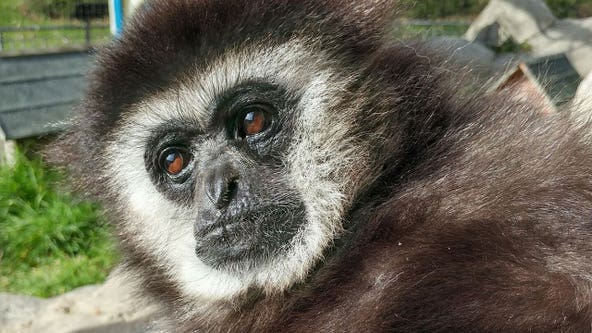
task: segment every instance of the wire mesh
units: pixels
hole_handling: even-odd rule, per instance
[[[41,53],[51,51],[61,51],[87,49],[107,41],[110,37],[107,0],[16,0],[12,1],[6,0],[0,0],[0,54],[14,54]]]

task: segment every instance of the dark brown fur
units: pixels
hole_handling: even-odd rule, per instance
[[[341,58],[345,69],[365,63],[365,74],[349,89],[352,95],[372,96],[359,114],[360,136],[386,124],[387,129],[373,154],[384,163],[383,174],[366,188],[344,222],[347,230],[307,280],[277,296],[264,296],[255,291],[242,302],[219,303],[220,311],[193,312],[190,318],[177,319],[179,332],[386,332],[588,332],[592,326],[592,158],[587,127],[575,127],[564,114],[546,116],[526,105],[509,102],[508,96],[459,93],[450,73],[442,69],[435,58],[427,58],[419,45],[412,47],[385,42],[381,34],[390,3],[380,0],[367,16],[353,10],[350,1],[181,1],[154,1],[137,18],[121,39],[102,52],[78,126],[62,142],[62,156],[75,161],[74,170],[91,191],[108,198],[92,168],[102,165],[101,154],[121,115],[117,111],[173,83],[186,64],[196,58],[213,58],[230,47],[254,39],[285,40],[297,32],[312,36],[317,47]],[[122,237],[129,267],[143,270],[147,289],[179,315],[191,306],[163,273],[155,269],[154,259],[131,236]]]

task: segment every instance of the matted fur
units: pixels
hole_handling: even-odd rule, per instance
[[[589,126],[572,123],[568,113],[546,116],[527,104],[512,103],[509,96],[470,92],[464,80],[443,68],[437,57],[420,46],[388,42],[383,33],[393,9],[392,1],[301,1],[160,0],[148,2],[119,39],[100,52],[89,92],[80,109],[81,115],[53,153],[67,163],[85,191],[102,198],[118,224],[127,269],[138,276],[149,293],[169,307],[176,332],[377,332],[386,331],[409,332],[578,332],[589,331],[592,324],[591,292],[592,266],[592,149],[589,142]],[[306,205],[307,222],[288,254],[239,275],[211,271],[194,256],[190,210],[157,194],[142,165],[147,136],[156,125],[178,118],[197,128],[208,121],[207,105],[232,85],[254,78],[275,82],[296,98],[289,151],[283,158],[282,177],[287,177]]]

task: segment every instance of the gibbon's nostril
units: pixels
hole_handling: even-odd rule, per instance
[[[224,209],[230,204],[236,195],[238,188],[238,177],[233,173],[231,169],[223,167],[224,168],[217,168],[213,170],[206,176],[205,183],[205,191],[207,196],[217,209]]]
[[[222,208],[226,207],[236,196],[236,194],[238,190],[238,178],[234,178],[229,180],[225,195],[222,199],[224,199],[218,203],[217,208],[221,209]]]

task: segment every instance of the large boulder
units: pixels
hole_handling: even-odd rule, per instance
[[[543,1],[539,0],[491,0],[485,8],[471,25],[465,34],[465,38],[472,41],[478,41],[490,46],[498,46],[502,44],[510,37],[515,41],[519,43],[525,42],[542,31],[555,23],[557,19]]]
[[[544,30],[544,33],[539,34],[530,38],[527,42],[532,48],[531,53],[536,57],[551,55],[561,53],[565,53],[567,57],[578,72],[583,77],[592,70],[592,18],[584,19],[569,19],[561,20]]]
[[[584,79],[580,84],[576,93],[576,95],[574,99],[577,103],[583,103],[585,102],[591,105],[592,105],[592,70]]]
[[[564,53],[578,73],[583,77],[592,70],[592,18],[578,20],[574,19],[557,20],[542,0],[491,0],[486,7],[465,33],[465,38],[471,41],[476,41],[491,46],[499,46],[509,38],[518,43],[526,43],[531,49],[532,56],[540,57]]]
[[[0,333],[138,333],[150,333],[163,331],[160,326],[163,322],[160,308],[146,299],[138,295],[132,280],[126,277],[120,270],[116,270],[104,284],[82,287],[60,296],[50,299],[41,299],[32,297],[6,294],[0,294]]]

